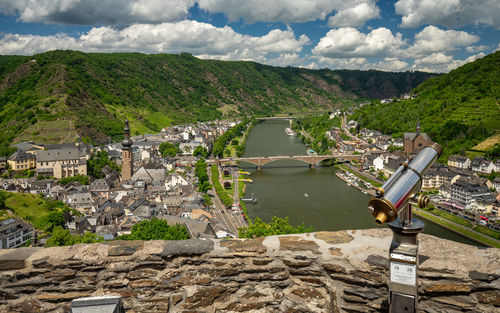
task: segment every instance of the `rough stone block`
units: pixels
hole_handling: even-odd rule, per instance
[[[209,240],[193,239],[188,240],[168,241],[167,242],[161,254],[161,255],[166,257],[179,256],[200,255],[212,251],[214,247],[213,241]]]
[[[0,250],[0,270],[3,271],[8,270],[21,269],[25,267],[25,260],[32,255],[44,248],[39,248],[19,247],[21,248]]]
[[[300,237],[296,236],[288,236],[284,237],[279,237],[280,245],[280,251],[310,251],[314,253],[319,253],[319,248],[318,244],[314,241],[310,240],[306,240]]]
[[[351,242],[354,238],[353,236],[349,234],[344,230],[345,231],[329,232],[316,232],[314,236],[317,239],[324,240],[326,243],[331,244],[345,244]]]

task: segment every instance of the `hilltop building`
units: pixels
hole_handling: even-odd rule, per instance
[[[130,137],[130,131],[129,124],[128,120],[125,120],[124,134],[124,138],[122,141],[122,166],[121,171],[122,177],[122,181],[125,181],[131,178],[133,173],[132,149],[133,142]]]
[[[416,154],[428,144],[432,143],[432,139],[425,133],[421,133],[421,130],[419,122],[417,122],[416,133],[404,133],[404,153],[408,155],[411,154]]]
[[[25,151],[18,150],[8,158],[7,162],[12,170],[19,171],[17,170],[34,169],[36,166],[36,155],[31,153],[23,152]]]
[[[36,170],[38,174],[55,177],[57,178],[72,177],[78,175],[87,175],[87,157],[85,152],[77,146],[76,147],[45,150],[39,151],[36,156]]]

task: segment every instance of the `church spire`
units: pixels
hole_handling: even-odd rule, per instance
[[[417,120],[416,133],[417,135],[420,134],[421,128],[420,129],[420,124],[419,120]]]

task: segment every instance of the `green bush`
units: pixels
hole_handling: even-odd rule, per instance
[[[247,228],[241,228],[239,231],[239,238],[253,238],[265,236],[281,235],[288,234],[293,234],[313,232],[314,230],[313,226],[306,227],[303,223],[295,227],[290,225],[288,217],[285,217],[284,219],[274,216],[269,224],[265,223],[259,217],[255,218],[254,222],[250,224]]]
[[[182,225],[178,224],[173,226],[169,226],[165,220],[161,220],[156,218],[152,218],[151,220],[142,221],[142,222],[135,224],[132,228],[131,234],[126,234],[119,237],[116,239],[125,240],[183,240],[190,239],[190,236],[186,227]]]

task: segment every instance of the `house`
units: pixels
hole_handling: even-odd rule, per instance
[[[110,184],[105,180],[107,179],[95,179],[90,185],[90,191],[94,194],[96,194],[103,197],[108,197],[110,192]]]
[[[494,166],[494,171],[498,173],[500,173],[500,159],[499,159],[495,161]]]
[[[93,231],[93,227],[86,216],[75,216],[72,221],[68,223],[68,229],[77,231],[78,232],[82,234],[86,232],[91,232]]]
[[[172,190],[176,187],[179,186],[186,186],[189,184],[182,176],[177,174],[172,174],[174,175],[170,175],[165,182],[165,188],[168,190]]]
[[[166,178],[166,169],[162,167],[163,168],[148,168],[148,166],[143,166],[137,170],[132,176],[130,179],[132,181],[143,181],[147,183],[147,184],[151,184],[153,181],[164,182]]]
[[[79,211],[83,213],[85,212],[88,213],[93,210],[93,205],[92,198],[89,192],[85,192],[83,193],[75,193],[67,196],[65,201],[70,207]]]
[[[387,157],[383,170],[384,172],[385,173],[390,176],[391,175],[396,171],[403,162],[406,162],[406,159],[389,155],[391,156]]]
[[[200,146],[204,148],[208,149],[207,145],[202,141],[197,141],[193,140],[193,141],[185,143],[181,143],[179,146],[179,148],[181,151],[183,155],[192,155],[196,147]]]
[[[34,230],[32,226],[18,219],[10,218],[0,222],[0,249],[15,248],[25,244],[30,240],[34,238]]]
[[[463,156],[457,155],[452,155],[448,158],[447,165],[450,166],[465,169],[467,169],[471,167],[471,160],[468,158]]]
[[[459,174],[455,172],[444,166],[433,166],[427,171],[422,175],[422,189],[438,189],[445,183],[452,183]]]
[[[50,189],[52,185],[57,185],[55,180],[47,179],[45,180],[37,180],[30,182],[29,186],[30,192],[30,193],[35,194],[50,194]]]
[[[216,238],[216,233],[212,227],[211,223],[201,222],[196,220],[183,218],[175,216],[169,215],[162,215],[157,217],[166,221],[168,225],[172,226],[178,224],[186,226],[191,238]]]
[[[450,200],[456,204],[464,208],[464,209],[472,205],[476,199],[482,196],[488,196],[491,192],[487,186],[471,180],[466,178],[460,178],[451,185],[450,191]]]
[[[76,148],[65,148],[48,150],[38,151],[36,158],[36,167],[37,173],[58,178],[71,177],[81,174],[82,175],[87,175],[87,163],[86,156],[81,149],[74,147]]]
[[[494,164],[492,161],[479,156],[473,159],[471,163],[471,167],[473,171],[486,174],[490,174],[494,169]]]
[[[117,235],[117,232],[114,226],[108,225],[104,225],[102,226],[96,226],[95,233],[98,237],[102,237],[105,241],[114,240]]]
[[[19,171],[19,170],[34,169],[36,166],[36,155],[31,153],[23,152],[25,151],[18,150],[8,158],[7,162],[12,170]]]
[[[492,183],[493,187],[498,192],[500,192],[500,176],[499,176],[495,177],[495,178]]]
[[[370,154],[372,155],[367,155],[365,159],[366,166],[372,168],[377,171],[378,170],[382,170],[384,167],[385,159],[383,155],[381,154]]]
[[[18,151],[22,151],[28,153],[36,155],[37,152],[43,150],[44,150],[44,145],[36,144],[33,142],[22,142],[12,145],[12,147],[17,148]]]
[[[420,125],[417,121],[416,133],[404,133],[404,151],[406,155],[412,154],[416,154],[428,144],[432,143],[432,139],[425,133],[421,133]]]
[[[392,143],[393,146],[398,148],[402,148],[404,147],[404,143],[403,139],[399,138],[395,139]]]

